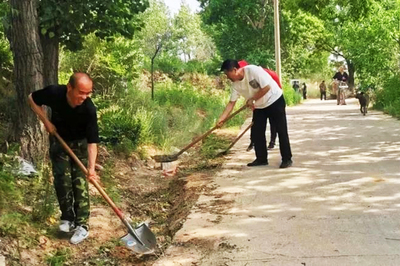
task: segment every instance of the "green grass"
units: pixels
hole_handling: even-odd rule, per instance
[[[104,98],[98,97],[95,101],[98,106],[100,129],[107,129],[99,131],[104,139],[116,138],[113,148],[124,147],[126,153],[136,149],[141,145],[148,144],[155,145],[162,149],[167,151],[174,147],[180,147],[191,141],[193,137],[203,133],[215,125],[229,100],[229,90],[218,90],[210,88],[201,88],[193,86],[188,83],[175,83],[169,81],[157,83],[155,90],[155,97],[152,101],[150,91],[145,90],[141,90],[136,87],[131,87],[122,95],[116,100],[107,102]],[[243,112],[230,121],[226,126],[235,127],[240,126],[244,121],[247,113]],[[109,112],[118,113],[118,119],[114,119],[112,123],[103,123],[109,119]],[[126,139],[135,140],[136,145],[123,144]],[[238,109],[243,103],[243,99],[236,104]],[[130,123],[131,129],[125,121],[135,121],[135,123]],[[116,131],[115,128],[121,128],[125,130]],[[110,130],[110,124],[114,130]]]
[[[56,250],[56,251],[51,253],[47,255],[46,259],[46,263],[51,266],[63,266],[68,260],[71,256],[71,251],[68,247],[64,247]]]
[[[203,144],[200,150],[200,154],[206,158],[206,159],[210,159],[215,158],[218,154],[219,152],[224,151],[228,148],[227,147],[232,143],[229,139],[213,134],[212,134],[206,138],[203,142]]]

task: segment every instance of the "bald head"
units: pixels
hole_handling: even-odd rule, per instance
[[[67,85],[67,96],[69,103],[72,107],[75,107],[80,105],[91,95],[93,86],[93,83],[91,79],[88,74],[77,72],[79,73],[75,73],[71,76]]]
[[[93,82],[92,81],[88,74],[80,72],[79,72],[72,74],[69,80],[69,84],[74,88],[75,88],[80,85],[92,85]]]

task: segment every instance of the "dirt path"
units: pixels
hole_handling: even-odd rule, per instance
[[[370,111],[365,118],[360,114],[356,100],[348,100],[348,106],[337,106],[335,101],[308,100],[302,105],[287,109],[294,167],[286,169],[279,169],[280,157],[278,148],[269,153],[269,166],[253,168],[245,167],[246,163],[254,160],[254,152],[244,152],[249,140],[248,133],[237,143],[222,170],[210,185],[216,188],[212,192],[202,195],[180,231],[175,235],[175,243],[155,265],[304,265],[400,265],[400,121],[376,111]]]

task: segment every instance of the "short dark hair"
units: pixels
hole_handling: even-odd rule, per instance
[[[235,68],[239,69],[240,67],[237,60],[229,59],[228,59],[224,61],[221,66],[221,71],[226,71],[224,70],[230,71],[234,68]]]
[[[69,83],[74,89],[77,83],[80,78],[89,78],[87,79],[92,80],[88,74],[86,73],[81,72],[77,72],[71,75],[68,83]]]

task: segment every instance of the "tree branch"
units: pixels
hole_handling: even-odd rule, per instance
[[[250,21],[251,26],[252,24],[253,29],[257,30],[258,28],[257,27],[248,15],[245,15],[245,17],[248,21],[249,23]]]
[[[153,57],[151,58],[152,62],[162,47],[162,43],[160,43],[157,47]]]
[[[326,51],[331,53],[335,55],[343,57],[346,61],[347,60],[345,56],[340,52],[335,49],[335,47],[332,47],[329,43],[325,42],[322,42],[322,46]],[[328,48],[325,48],[326,47]]]

